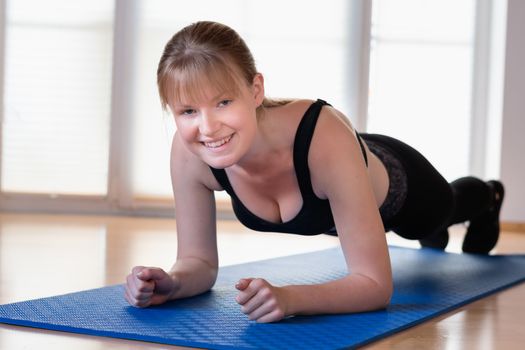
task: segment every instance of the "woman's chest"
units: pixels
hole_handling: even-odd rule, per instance
[[[274,164],[268,164],[268,167],[274,167],[263,172],[259,172],[255,175],[247,173],[243,174],[232,172],[228,174],[229,181],[239,201],[254,215],[266,221],[274,223],[281,223],[289,221],[296,217],[303,205],[303,199],[299,186],[293,163],[291,164],[282,163],[278,165]]]

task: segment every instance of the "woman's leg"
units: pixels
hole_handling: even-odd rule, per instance
[[[406,176],[406,196],[403,206],[396,215],[384,222],[386,230],[392,230],[404,238],[422,240],[423,245],[444,249],[448,240],[448,234],[446,230],[454,207],[454,198],[451,186],[431,164],[427,159],[416,150],[408,145],[396,139],[387,136],[374,134],[360,134],[366,142],[378,143],[385,148],[402,163]]]
[[[459,222],[471,221],[463,245],[463,251],[473,253],[488,253],[496,244],[499,234],[499,214],[504,195],[503,185],[497,181],[486,182],[474,177],[467,177],[461,178],[449,184],[424,156],[411,147],[400,141],[383,135],[361,134],[366,141],[379,142],[390,150],[403,164],[407,177],[407,194],[405,202],[399,213],[389,222],[385,223],[385,227],[408,239],[418,239],[423,246],[444,249],[448,242],[448,226]]]

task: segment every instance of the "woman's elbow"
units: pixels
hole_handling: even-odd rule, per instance
[[[369,295],[369,300],[371,309],[377,310],[386,308],[390,303],[393,293],[393,285],[391,279],[381,281],[370,279],[374,293]]]
[[[393,293],[393,287],[392,282],[388,284],[383,286],[380,286],[377,301],[378,305],[378,309],[382,309],[387,308],[391,301],[391,300]]]
[[[391,292],[387,293],[385,293],[385,294],[381,300],[380,299],[379,308],[382,309],[387,308],[390,304],[392,296],[393,293]]]

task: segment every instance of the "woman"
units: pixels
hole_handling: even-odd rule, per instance
[[[263,76],[256,70],[251,53],[237,33],[229,27],[213,22],[198,22],[181,30],[166,45],[157,72],[159,91],[163,107],[169,109],[175,118],[177,130],[173,140],[171,160],[172,181],[176,203],[178,242],[177,261],[169,272],[153,267],[134,267],[127,279],[125,299],[137,308],[159,304],[169,300],[192,296],[209,290],[216,280],[218,268],[214,191],[226,190],[231,196],[235,212],[241,222],[252,229],[310,235],[329,232],[338,235],[350,274],[340,279],[317,285],[294,285],[275,287],[262,278],[243,278],[235,285],[239,291],[236,300],[249,318],[258,322],[274,322],[291,315],[359,312],[387,307],[392,293],[392,275],[384,230],[392,230],[404,237],[419,240],[423,246],[444,249],[448,241],[447,227],[456,222],[470,221],[463,248],[470,253],[487,253],[495,246],[499,233],[499,212],[503,198],[503,186],[497,181],[485,182],[472,177],[463,178],[449,184],[422,155],[404,143],[386,136],[357,133],[342,113],[321,100],[273,100],[265,98]]]

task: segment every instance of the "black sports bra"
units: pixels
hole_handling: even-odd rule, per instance
[[[318,99],[306,111],[298,127],[294,141],[293,156],[294,166],[303,202],[302,208],[294,218],[282,223],[275,223],[262,219],[248,210],[239,199],[231,185],[224,169],[210,168],[219,183],[231,197],[234,213],[242,224],[253,230],[269,232],[278,232],[308,235],[324,233],[335,227],[329,201],[318,198],[313,191],[308,164],[308,152],[317,121],[322,107],[329,104],[322,100]],[[366,164],[368,159],[360,136],[356,133]]]

